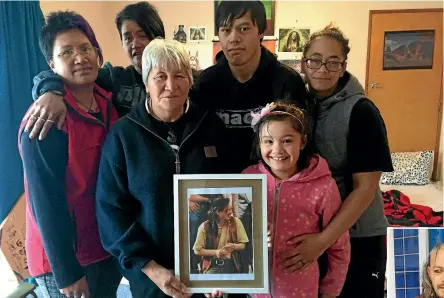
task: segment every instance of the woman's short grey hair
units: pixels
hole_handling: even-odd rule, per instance
[[[422,271],[422,293],[421,297],[426,298],[432,298],[437,297],[431,280],[428,274],[427,269],[431,264],[431,259],[433,254],[435,259],[436,259],[438,253],[443,247],[444,249],[444,244],[439,241],[438,241],[435,246],[432,250],[427,258],[427,259],[423,266]]]
[[[183,44],[175,40],[167,40],[160,38],[156,38],[149,43],[144,49],[142,57],[142,78],[145,85],[146,85],[150,71],[154,68],[164,69],[168,72],[171,68],[175,68],[187,74],[191,85],[193,84],[192,68],[191,67],[189,56]]]

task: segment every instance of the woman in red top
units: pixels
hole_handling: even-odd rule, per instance
[[[64,100],[68,107],[66,121],[62,129],[51,128],[45,140],[31,140],[21,125],[19,144],[24,170],[27,205],[26,216],[27,221],[26,244],[28,264],[31,275],[36,278],[44,297],[95,297],[99,298],[114,297],[121,278],[118,264],[103,248],[100,240],[95,212],[95,188],[101,148],[110,126],[119,118],[111,102],[111,95],[94,84],[98,74],[98,69],[103,61],[101,51],[91,27],[84,18],[74,12],[54,12],[48,16],[46,25],[42,28],[40,38],[40,47],[51,69],[63,78],[66,93]],[[47,123],[51,121],[43,118],[36,119]],[[26,115],[22,123],[27,121]]]

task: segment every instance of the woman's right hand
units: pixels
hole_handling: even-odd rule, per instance
[[[182,298],[189,297],[192,295],[187,293],[187,289],[185,285],[176,278],[171,271],[156,263],[152,261],[143,268],[142,271],[167,295],[176,298]]]
[[[216,257],[219,259],[223,259],[229,257],[230,254],[226,249],[222,248],[217,250],[216,251]]]
[[[39,97],[39,98],[31,107],[27,113],[29,117],[25,127],[25,132],[30,132],[30,138],[33,138],[39,135],[39,139],[41,140],[45,138],[49,130],[53,124],[57,124],[57,128],[61,129],[66,118],[67,108],[62,98],[64,97],[48,92]]]
[[[197,212],[199,207],[198,203],[197,203],[193,201],[189,200],[189,210],[191,213],[195,213]]]

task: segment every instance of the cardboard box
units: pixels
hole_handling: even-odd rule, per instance
[[[17,202],[3,223],[0,233],[0,249],[19,282],[30,277],[28,269],[25,247],[26,221],[25,213],[26,203],[24,195],[22,195]]]

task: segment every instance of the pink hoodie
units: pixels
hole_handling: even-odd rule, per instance
[[[257,294],[251,296],[258,298],[271,297],[275,298],[286,297],[317,298],[319,293],[338,296],[342,289],[346,276],[350,259],[350,245],[348,232],[344,233],[327,251],[328,257],[328,272],[319,285],[319,270],[317,262],[314,262],[304,269],[287,274],[280,265],[279,255],[291,247],[285,243],[289,238],[308,233],[318,233],[327,226],[340,207],[341,203],[339,191],[334,180],[331,176],[327,163],[322,157],[315,155],[310,161],[309,167],[285,181],[281,181],[274,178],[262,163],[248,167],[242,173],[251,174],[267,174],[267,193],[268,197],[267,208],[268,223],[274,228],[273,246],[270,252],[269,264],[271,289],[271,295]]]

